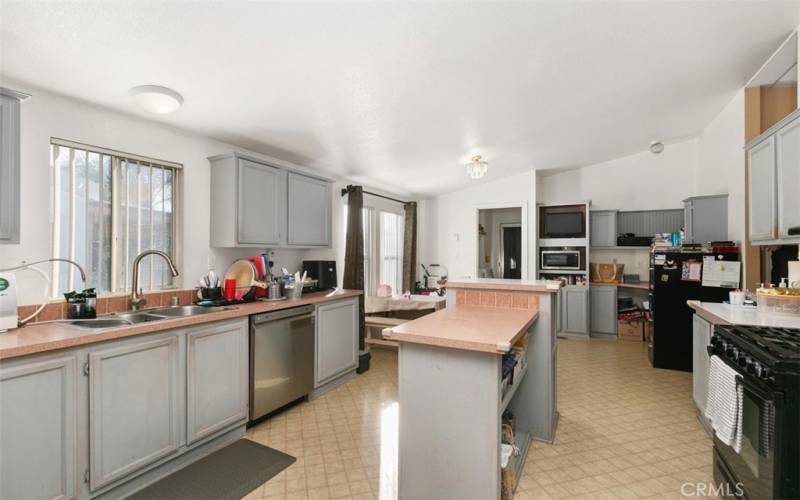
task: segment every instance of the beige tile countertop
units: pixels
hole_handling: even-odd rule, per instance
[[[538,318],[538,309],[513,309],[459,305],[455,305],[384,331],[384,336],[391,340],[490,353],[507,353],[514,343]]]
[[[713,324],[727,324],[800,329],[800,315],[783,314],[760,311],[756,307],[748,306],[733,306],[729,304],[705,302],[690,300],[686,302],[689,307],[695,310],[697,314]]]
[[[457,278],[446,282],[446,288],[468,289],[503,290],[516,291],[539,292],[557,293],[561,286],[561,282],[556,280],[526,280],[504,279],[495,279],[487,278],[483,279],[467,278]]]
[[[221,311],[194,316],[177,318],[104,329],[87,329],[60,322],[35,323],[0,334],[0,359],[5,359],[84,345],[138,335],[148,334],[165,330],[234,318],[306,305],[360,296],[364,292],[357,290],[342,290],[333,294],[322,292],[306,294],[298,299],[291,299],[278,302],[268,302],[258,301],[229,307]]]

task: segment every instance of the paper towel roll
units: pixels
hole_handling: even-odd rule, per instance
[[[789,286],[793,288],[800,288],[800,261],[789,261],[788,264],[788,278]]]

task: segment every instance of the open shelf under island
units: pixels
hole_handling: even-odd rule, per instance
[[[385,331],[390,339],[399,342],[399,462],[398,499],[424,498],[497,499],[501,498],[501,437],[502,415],[506,409],[515,416],[515,445],[520,450],[513,463],[516,480],[520,477],[531,439],[553,442],[556,423],[555,320],[558,282],[507,280],[465,280],[448,283],[447,308]],[[516,372],[511,385],[503,387],[502,357],[528,333],[524,367]]]

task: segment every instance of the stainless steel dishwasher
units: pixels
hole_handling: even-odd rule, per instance
[[[251,317],[250,330],[250,421],[257,420],[271,412],[310,393],[313,389],[314,377],[314,353],[315,323],[314,306],[303,306],[269,313],[256,314]]]

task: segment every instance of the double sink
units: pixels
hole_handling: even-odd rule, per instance
[[[117,313],[93,319],[71,320],[66,323],[82,328],[99,329],[128,326],[137,324],[183,317],[189,317],[233,309],[229,307],[206,307],[194,305],[188,305],[184,306],[177,306],[146,310]]]

